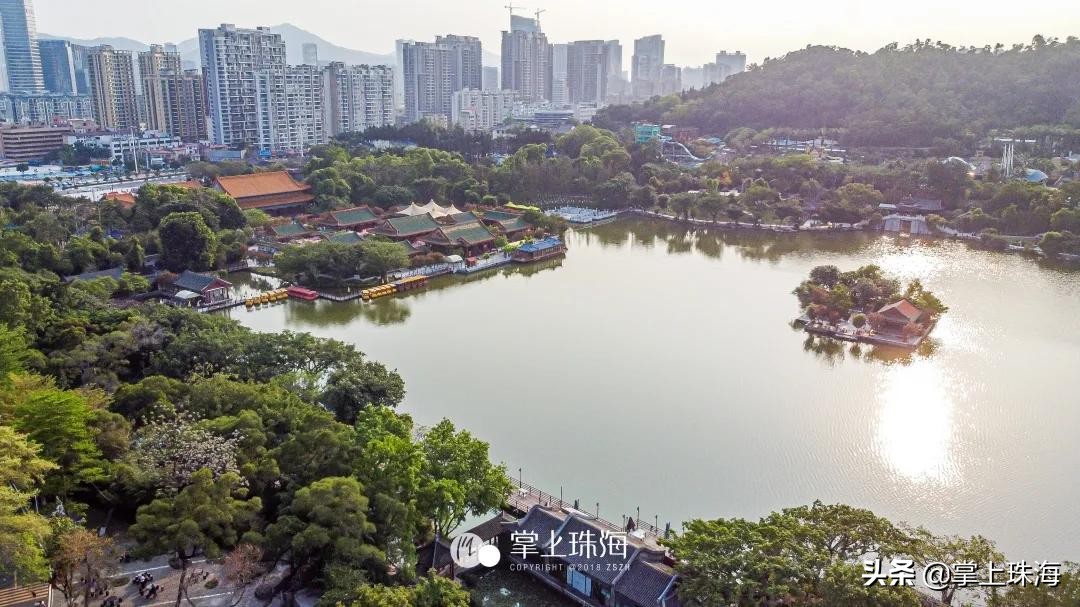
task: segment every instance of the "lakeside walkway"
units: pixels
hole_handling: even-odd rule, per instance
[[[596,520],[606,526],[616,529],[626,529],[626,516],[621,524],[614,523],[594,513],[590,513],[570,502],[565,501],[559,497],[527,483],[523,483],[516,479],[510,479],[513,485],[513,490],[507,498],[507,506],[512,513],[518,516],[523,516],[534,506],[556,508],[579,513]],[[635,528],[639,535],[639,539],[657,548],[661,548],[660,541],[664,536],[664,530],[658,529],[655,525],[642,520],[634,519]]]

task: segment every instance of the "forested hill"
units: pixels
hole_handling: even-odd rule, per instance
[[[958,48],[926,40],[903,47],[889,45],[872,54],[825,46],[809,47],[766,62],[713,87],[630,106],[612,106],[600,112],[593,123],[606,128],[616,128],[637,120],[701,127],[705,132],[722,135],[736,128],[844,129],[843,141],[849,145],[927,146],[944,139],[964,140],[993,130],[1035,125],[1066,125],[1080,129],[1080,39],[1071,36],[1065,42],[1037,37],[1028,45]]]

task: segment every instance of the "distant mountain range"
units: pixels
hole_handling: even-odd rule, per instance
[[[290,64],[299,64],[303,62],[302,53],[302,45],[312,43],[317,45],[320,62],[339,61],[349,64],[377,64],[394,65],[396,61],[394,52],[386,53],[376,53],[346,48],[329,42],[312,33],[288,23],[285,23],[268,28],[274,33],[280,34],[286,42],[287,59]],[[132,51],[146,51],[150,44],[124,37],[107,37],[91,39],[83,39],[40,33],[39,37],[45,39],[65,39],[77,44],[90,46],[110,45],[117,49]],[[200,63],[198,41],[196,37],[175,43],[185,67],[190,68],[198,67]],[[485,50],[483,60],[484,65],[497,66],[500,60],[497,54]]]

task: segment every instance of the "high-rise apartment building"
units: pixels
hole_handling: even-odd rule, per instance
[[[551,93],[549,99],[553,104],[560,105],[570,104],[570,97],[568,81],[568,60],[569,44],[558,43],[552,45],[552,68]]]
[[[572,42],[567,47],[567,88],[570,103],[603,103],[607,96],[610,69],[609,46],[605,41],[598,40]]]
[[[328,137],[350,132],[359,132],[371,128],[393,125],[395,121],[394,91],[394,71],[390,66],[378,65],[356,65],[348,66],[339,62],[331,62],[323,71],[323,96],[324,128]]]
[[[722,51],[715,55],[715,61],[716,71],[712,82],[722,82],[732,75],[746,71],[746,55],[738,50],[733,53]]]
[[[465,89],[454,93],[453,99],[452,122],[461,126],[465,130],[471,132],[488,132],[500,125],[512,116],[514,107],[515,93],[507,90],[495,91],[485,91],[470,89]]]
[[[87,69],[91,100],[95,119],[101,127],[109,129],[130,129],[139,127],[139,114],[137,106],[133,56],[131,52],[117,50],[107,44],[90,49],[87,58]]]
[[[177,74],[164,74],[160,82],[166,114],[166,122],[163,130],[185,142],[198,142],[208,139],[207,124],[207,102],[203,76],[197,70],[185,70]]]
[[[517,91],[519,100],[527,102],[537,102],[552,99],[552,46],[548,42],[546,35],[542,33],[538,20],[512,15],[510,31],[502,31],[501,66],[502,89]]]
[[[314,43],[304,43],[302,46],[302,55],[304,64],[316,66],[318,65],[318,46]]]
[[[47,124],[74,119],[92,119],[94,113],[89,95],[52,93],[18,94],[2,93],[0,97],[0,122],[7,122],[27,124]]]
[[[0,36],[2,40],[3,62],[0,83],[1,90],[16,93],[39,93],[45,90],[34,12],[31,0],[0,0]]]
[[[610,40],[605,42],[608,65],[607,82],[607,100],[621,101],[623,96],[627,93],[627,83],[624,79],[623,74],[623,51],[621,43],[617,40]]]
[[[409,123],[429,118],[448,121],[451,113],[454,76],[452,50],[448,47],[439,43],[413,42],[402,45],[402,64],[405,113],[405,122]]]
[[[65,40],[54,40],[50,39],[38,41],[39,52],[41,60],[45,90],[52,93],[71,94],[88,94],[89,90],[88,78],[86,70],[86,60],[89,49]]]
[[[322,74],[317,66],[304,64],[295,66],[288,66],[285,70],[285,90],[283,107],[272,107],[271,111],[274,117],[271,123],[272,134],[271,149],[278,153],[294,155],[304,153],[308,147],[327,142],[323,121],[324,116],[323,101],[324,97]]]
[[[151,45],[149,50],[138,54],[138,63],[141,82],[146,125],[150,130],[168,131],[172,109],[168,105],[166,94],[169,80],[178,77],[182,74],[180,54],[167,52],[159,45]]]
[[[664,62],[665,43],[661,35],[652,35],[635,40],[631,68],[631,83],[634,96],[640,98],[647,98],[657,94]]]
[[[199,29],[199,41],[202,69],[206,84],[207,104],[210,118],[208,128],[211,141],[217,144],[232,146],[258,146],[262,153],[274,153],[274,142],[280,139],[274,135],[274,120],[285,118],[278,112],[284,112],[286,79],[286,50],[283,38],[265,28],[249,29],[238,28],[231,24],[223,24],[215,29]]]
[[[470,36],[447,35],[436,37],[436,44],[446,46],[450,51],[451,91],[455,92],[466,88],[478,90],[482,88],[482,47],[481,42],[478,38]]]
[[[482,89],[486,91],[496,90],[500,90],[499,69],[495,66],[484,66],[482,69]]]

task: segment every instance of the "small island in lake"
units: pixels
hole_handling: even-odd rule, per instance
[[[868,265],[849,272],[841,272],[835,265],[816,266],[809,275],[793,292],[797,296],[804,311],[798,320],[808,332],[845,340],[908,348],[915,348],[928,336],[939,317],[949,309],[916,278],[901,292],[899,281],[884,275],[878,266]]]

